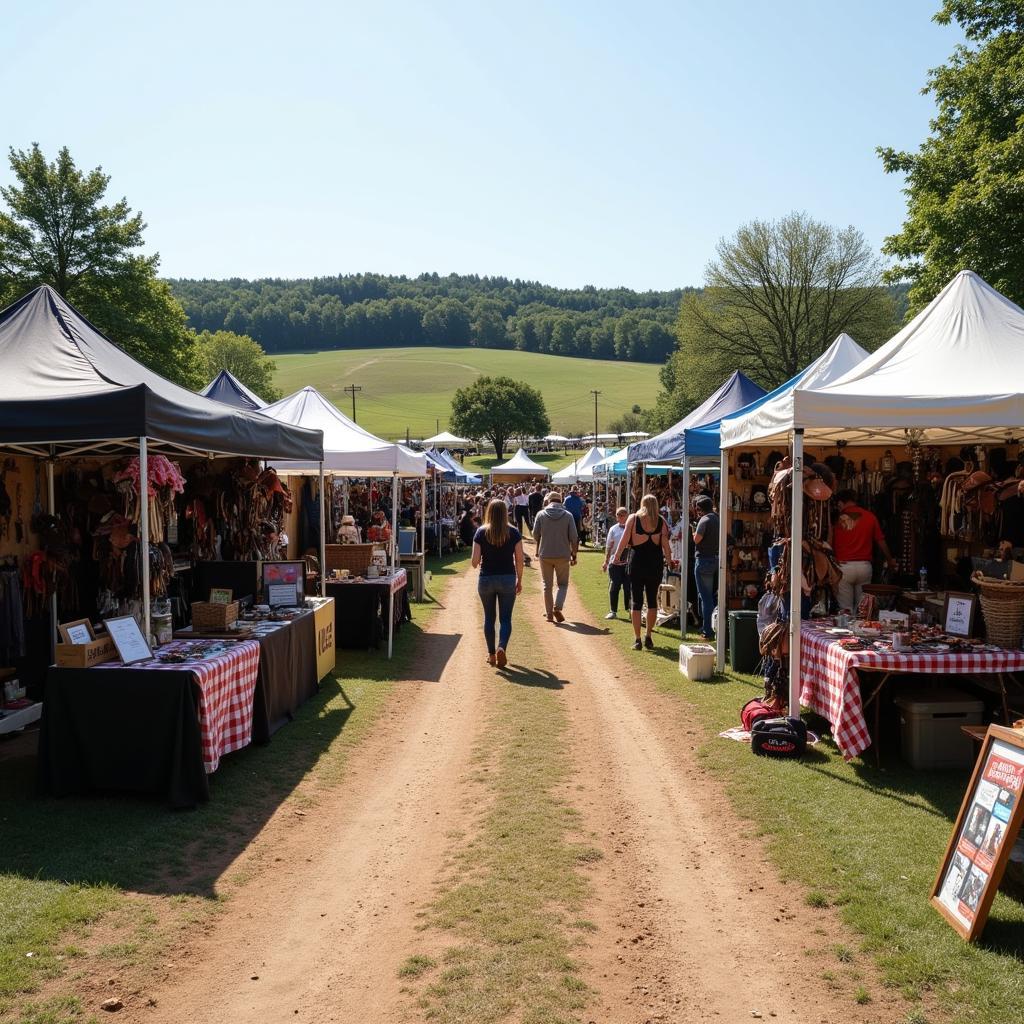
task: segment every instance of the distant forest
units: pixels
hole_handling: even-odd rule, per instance
[[[641,293],[626,289],[560,289],[534,282],[473,275],[439,275],[435,273],[414,277],[361,274],[300,280],[169,280],[195,331],[227,330],[253,337],[270,353],[386,346],[470,345],[483,348],[508,349],[590,358],[663,363],[676,346],[673,328],[684,289]]]

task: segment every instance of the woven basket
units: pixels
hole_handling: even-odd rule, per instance
[[[228,603],[193,602],[191,608],[193,629],[223,630],[238,621],[239,604],[236,600]]]
[[[327,544],[325,552],[326,564],[325,568],[329,572],[336,569],[348,569],[353,575],[364,576],[371,561],[374,544]]]
[[[1024,582],[1014,582],[987,577],[976,571],[971,578],[979,590],[981,607],[985,621],[987,635],[990,642],[1009,649],[1018,649],[1024,636]]]

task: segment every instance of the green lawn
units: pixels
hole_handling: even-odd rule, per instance
[[[678,630],[659,630],[658,651],[636,657],[637,668],[659,689],[679,699],[681,720],[700,722],[706,734],[699,756],[725,787],[740,813],[761,828],[768,850],[783,874],[804,884],[810,906],[839,908],[843,918],[861,937],[860,951],[837,950],[836,978],[841,985],[849,959],[873,958],[887,983],[902,990],[907,997],[907,1023],[949,1018],[959,1024],[1018,1024],[1024,1019],[1024,903],[999,892],[981,942],[967,946],[929,905],[929,893],[968,779],[967,771],[913,771],[898,758],[898,739],[889,739],[880,769],[871,757],[845,762],[829,739],[818,744],[802,762],[756,759],[746,745],[717,738],[721,730],[738,724],[739,707],[764,689],[760,678],[728,672],[708,683],[691,683],[678,672]],[[573,578],[591,612],[603,614],[607,609],[607,579],[600,571],[599,552],[586,551]],[[623,619],[609,624],[625,648],[632,637],[630,626]],[[845,984],[856,999],[856,979],[848,972]]]
[[[465,554],[427,561],[433,572],[427,603],[413,605],[414,620],[398,633],[391,662],[380,652],[339,651],[336,674],[322,681],[321,690],[267,746],[252,746],[227,756],[211,781],[211,801],[191,812],[173,812],[160,799],[39,799],[35,794],[35,755],[4,763],[0,785],[0,1021],[21,1024],[69,1024],[87,1019],[75,996],[74,972],[90,969],[89,956],[100,959],[93,971],[145,964],[167,938],[167,928],[181,928],[214,912],[240,878],[221,878],[226,867],[256,837],[272,813],[287,800],[298,810],[315,806],[322,792],[343,780],[348,753],[374,723],[395,680],[414,674],[418,642],[448,579],[466,563]],[[81,943],[99,918],[117,939],[87,957]],[[38,1007],[31,994],[47,978],[66,976],[65,994]],[[130,896],[131,891],[159,896],[166,920],[158,921]]]
[[[591,389],[599,390],[599,425],[601,429],[636,405],[651,407],[659,389],[658,365],[583,359],[514,351],[465,348],[418,348],[383,348],[276,355],[276,384],[286,395],[311,384],[351,416],[351,397],[342,390],[349,385],[361,386],[356,405],[357,421],[372,432],[390,439],[409,437],[421,440],[449,427],[450,402],[454,391],[482,375],[507,375],[539,388],[544,397],[553,433],[572,435],[594,430],[594,402]]]

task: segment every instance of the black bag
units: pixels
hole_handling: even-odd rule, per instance
[[[751,730],[751,744],[754,755],[782,758],[801,758],[805,752],[807,744],[807,725],[798,717],[776,717],[756,721]]]

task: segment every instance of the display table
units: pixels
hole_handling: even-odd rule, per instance
[[[254,640],[235,642],[214,658],[167,664],[154,659],[127,666],[112,663],[87,669],[49,667],[46,683],[39,753],[39,783],[42,791],[58,796],[108,790],[164,794],[174,807],[189,807],[209,798],[208,774],[216,770],[222,756],[247,745],[252,737],[254,696],[259,672],[260,644]],[[197,641],[180,640],[160,648],[160,653],[172,650],[188,651]]]
[[[830,721],[838,749],[848,761],[861,753],[873,742],[864,716],[865,704],[861,693],[860,672],[880,673],[880,677],[866,704],[875,703],[877,736],[880,693],[885,684],[892,676],[901,674],[942,675],[992,675],[998,678],[1006,711],[1005,675],[1024,671],[1024,652],[1013,650],[982,650],[963,653],[898,653],[874,650],[849,651],[840,646],[836,637],[813,625],[804,623],[801,629],[801,703]]]
[[[378,578],[326,582],[326,593],[335,600],[335,625],[336,643],[338,647],[354,649],[378,648],[382,639],[386,636],[388,657],[392,655],[394,631],[405,621],[412,621],[408,593],[408,578],[406,570],[401,568],[392,573]]]

